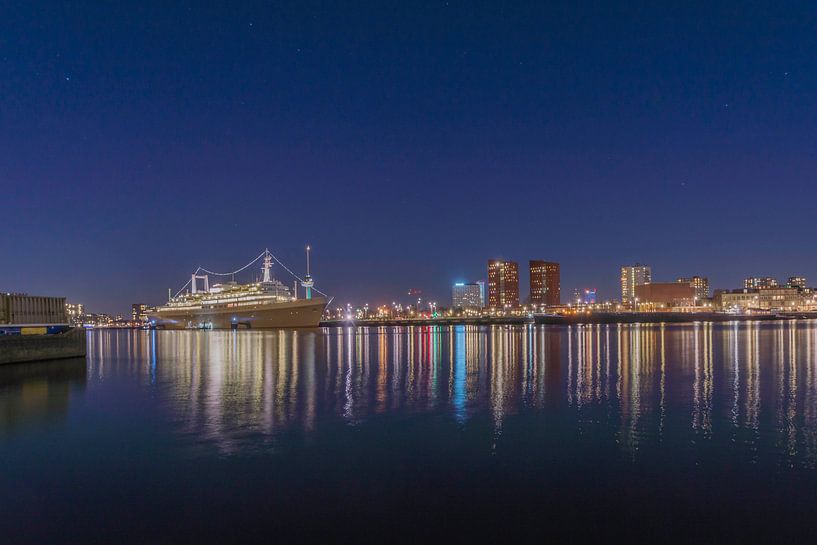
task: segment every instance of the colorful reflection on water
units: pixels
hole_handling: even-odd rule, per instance
[[[59,482],[62,470],[87,476],[103,465],[121,486],[137,489],[130,501],[147,513],[158,506],[142,506],[157,490],[128,480],[128,475],[152,475],[159,489],[194,489],[212,500],[221,496],[197,483],[203,472],[218,471],[234,486],[233,499],[251,510],[260,496],[280,507],[276,523],[253,522],[259,528],[303,519],[302,512],[289,512],[284,496],[303,508],[331,511],[328,498],[355,496],[364,512],[405,508],[404,502],[424,498],[442,509],[483,509],[478,490],[504,498],[506,508],[536,516],[555,502],[568,521],[585,502],[608,514],[599,521],[599,529],[618,529],[622,497],[649,513],[655,527],[693,517],[707,524],[684,528],[697,538],[713,535],[708,529],[739,525],[754,535],[789,536],[811,529],[817,495],[817,322],[806,322],[657,325],[359,328],[288,331],[97,331],[90,334],[87,366],[0,371],[0,449],[20,475],[0,481],[9,489],[29,478],[33,488],[28,500],[8,507],[19,516],[35,506],[53,514],[67,507],[68,497],[43,500],[47,487],[38,474],[43,445],[67,455],[44,473]],[[183,534],[189,537],[210,526],[212,503],[200,506],[202,519]],[[786,533],[761,525],[759,515],[789,521]],[[745,502],[747,495],[775,499],[777,508]],[[444,492],[423,480],[430,475],[447,485],[442,499],[428,496]],[[166,520],[149,538],[176,532]],[[198,539],[231,535],[203,530]],[[231,521],[242,517],[228,509],[220,515]],[[103,535],[121,538],[115,524]],[[10,530],[31,527],[6,520]],[[720,515],[710,520],[703,514],[714,512],[716,502]],[[91,491],[83,500],[93,506],[96,497]],[[49,537],[48,526],[31,536]],[[352,514],[334,524],[351,524]],[[446,502],[452,493],[460,504]]]

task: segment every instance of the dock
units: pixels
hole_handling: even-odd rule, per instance
[[[0,365],[6,364],[86,357],[86,333],[84,329],[72,327],[68,322],[65,310],[65,297],[55,297],[32,296],[24,294],[0,293]]]
[[[86,356],[86,331],[81,328],[70,328],[63,332],[51,334],[17,335],[0,335],[0,365],[7,364],[73,358]]]

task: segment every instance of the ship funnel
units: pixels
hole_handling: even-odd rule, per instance
[[[272,281],[270,272],[272,265],[272,258],[268,249],[264,258],[263,268],[262,269],[263,273],[263,277],[262,282],[268,283]]]
[[[197,280],[203,280],[204,288],[204,292],[209,292],[209,279],[208,275],[198,275],[194,273],[191,278],[191,294],[197,294]]]

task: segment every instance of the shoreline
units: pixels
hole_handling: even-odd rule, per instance
[[[807,319],[817,319],[817,312],[743,315],[734,315],[718,313],[646,313],[620,312],[569,315],[535,315],[531,317],[492,317],[417,319],[393,319],[341,320],[327,320],[320,323],[320,327],[365,326],[418,326],[485,325],[523,325],[527,324],[546,325],[611,324],[649,324],[672,323],[772,321]]]

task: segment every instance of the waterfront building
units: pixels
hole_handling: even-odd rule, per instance
[[[780,287],[776,288],[769,288],[758,290],[760,307],[765,310],[774,311],[792,311],[797,309],[801,306],[802,298],[799,289],[792,287]]]
[[[480,289],[480,308],[484,308],[487,304],[486,295],[486,291],[485,282],[481,280],[476,282]]]
[[[455,283],[452,289],[452,308],[457,309],[479,309],[483,307],[483,301],[482,297],[483,289],[477,281],[472,283]]]
[[[718,291],[714,298],[714,305],[724,311],[740,313],[755,311],[773,312],[784,311],[793,311],[805,308],[810,306],[810,300],[806,300],[797,288],[789,287],[777,287],[773,288],[753,289],[745,288],[741,290],[723,291]]]
[[[708,278],[695,275],[691,277],[679,278],[676,282],[683,283],[687,283],[692,285],[695,291],[695,296],[699,302],[709,298],[709,282]]]
[[[560,304],[560,267],[559,263],[536,260],[529,260],[530,289],[530,304],[538,306],[555,306]]]
[[[803,290],[807,288],[807,281],[805,277],[799,276],[793,276],[788,278],[786,285],[786,287],[790,288],[794,288],[798,289]]]
[[[19,293],[0,293],[0,324],[22,325],[67,324],[65,297],[33,296]]]
[[[691,283],[677,282],[657,282],[637,285],[635,288],[635,296],[638,308],[642,309],[646,308],[649,309],[668,308],[678,306],[694,306],[696,295],[695,289]]]
[[[749,277],[744,280],[744,289],[760,289],[777,288],[779,285],[778,281],[774,278],[770,277]]]
[[[713,306],[725,312],[742,313],[752,310],[759,309],[758,295],[757,290],[744,288],[740,290],[716,290],[713,299]]]
[[[498,260],[490,260],[488,263],[488,306],[495,309],[514,308],[519,306],[519,283],[518,264],[512,261]]]
[[[131,316],[133,322],[147,322],[147,305],[143,303],[132,304],[132,311]]]
[[[632,306],[635,301],[635,294],[636,286],[651,283],[651,267],[637,263],[634,265],[621,267],[621,278],[620,276],[621,285],[622,303],[626,306]]]

